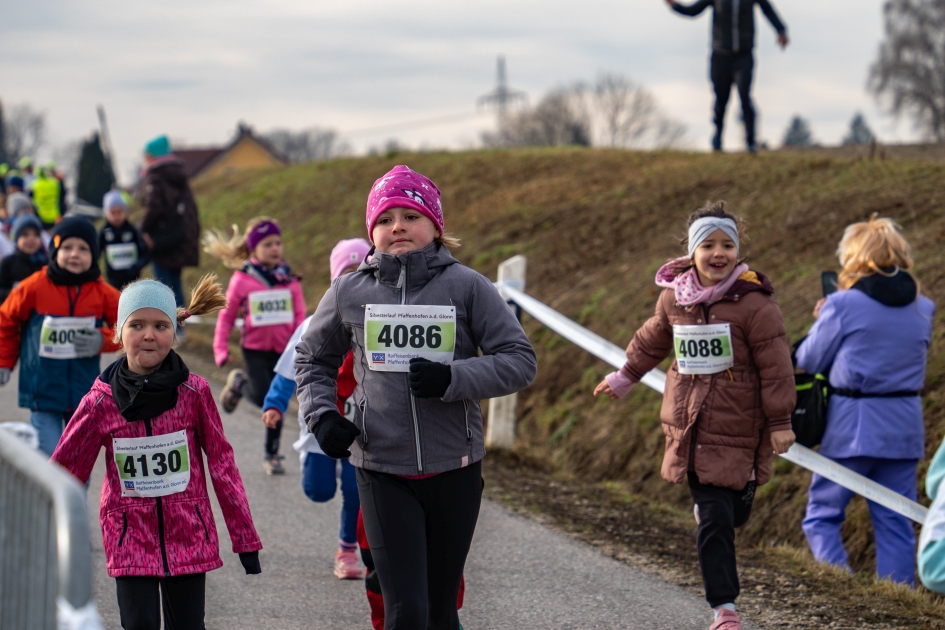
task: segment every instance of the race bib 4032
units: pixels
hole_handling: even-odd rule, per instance
[[[250,310],[250,325],[257,327],[290,324],[294,324],[294,316],[293,299],[291,291],[286,289],[252,292],[248,296]]]
[[[183,492],[189,483],[190,475],[188,442],[186,429],[178,432],[156,436],[137,438],[113,438],[113,451],[123,497],[156,497]]]
[[[435,362],[450,364],[453,360],[456,320],[455,307],[449,306],[383,305],[368,304],[365,308],[365,344],[370,370],[408,372],[410,358],[422,357]]]
[[[734,367],[730,323],[710,325],[673,325],[674,344],[677,361],[677,369],[680,374],[714,374]]]

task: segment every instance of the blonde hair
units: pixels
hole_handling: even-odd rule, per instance
[[[190,305],[186,308],[178,307],[176,311],[176,317],[175,338],[176,336],[176,329],[183,325],[184,321],[191,316],[198,315],[207,315],[226,308],[227,302],[224,291],[218,280],[216,274],[210,273],[202,277],[192,291]],[[113,340],[116,344],[121,342],[121,328],[116,328],[114,332]],[[127,284],[123,290],[139,282],[148,280],[140,280]]]
[[[461,242],[459,238],[448,232],[442,232],[440,236],[435,238],[434,242],[442,245],[451,250],[461,247]]]
[[[911,271],[914,265],[909,244],[902,235],[900,226],[890,218],[877,218],[877,213],[873,213],[868,221],[851,224],[845,230],[837,250],[837,256],[842,267],[838,280],[838,289],[849,289],[861,279],[874,274],[893,275],[883,269],[894,268],[905,271]]]
[[[228,238],[221,232],[215,228],[206,231],[203,241],[204,245],[204,251],[221,260],[230,269],[240,269],[243,265],[252,255],[246,241],[247,234],[257,226],[265,222],[279,223],[276,220],[265,216],[260,216],[249,220],[246,227],[246,232],[241,234],[237,225],[231,225],[232,236]]]

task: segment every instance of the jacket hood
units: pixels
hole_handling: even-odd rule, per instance
[[[884,273],[893,275],[874,274],[860,279],[851,288],[856,289],[885,305],[896,307],[912,304],[918,297],[918,285],[912,276],[907,272],[897,269],[884,269]]]
[[[405,280],[412,286],[425,284],[444,268],[459,262],[453,257],[445,246],[435,242],[422,249],[402,254],[395,255],[377,252],[376,248],[372,247],[357,271],[371,271],[375,274],[379,282],[398,288],[402,287],[401,283]],[[400,276],[405,269],[407,278]]]
[[[750,270],[740,275],[729,291],[726,294],[722,299],[734,301],[748,293],[759,291],[769,295],[774,295],[774,288],[767,276],[760,272]]]
[[[159,177],[172,186],[178,188],[182,188],[185,186],[187,179],[182,162],[175,156],[167,156],[167,159],[160,158],[145,168],[146,176]]]

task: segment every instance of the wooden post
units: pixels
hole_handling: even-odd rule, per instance
[[[487,430],[485,438],[485,446],[510,450],[515,446],[517,393],[502,397],[489,400]],[[498,283],[506,283],[521,291],[525,291],[526,267],[526,258],[520,254],[501,263],[498,268]],[[516,306],[510,303],[511,307],[518,313],[520,312]],[[508,300],[507,296],[503,294],[500,287],[500,293]]]

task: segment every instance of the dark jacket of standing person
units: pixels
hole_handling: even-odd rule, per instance
[[[709,7],[713,7],[713,51],[731,53],[750,52],[754,46],[754,5],[758,5],[779,35],[786,35],[786,27],[781,20],[769,0],[699,0],[690,5],[675,2],[671,7],[678,13],[689,16],[697,16]]]
[[[164,268],[177,269],[199,265],[200,239],[200,226],[197,206],[181,161],[171,154],[157,159],[145,168],[142,185],[142,201],[145,211],[141,224],[141,232],[148,235],[153,241],[151,257],[154,262]]]

